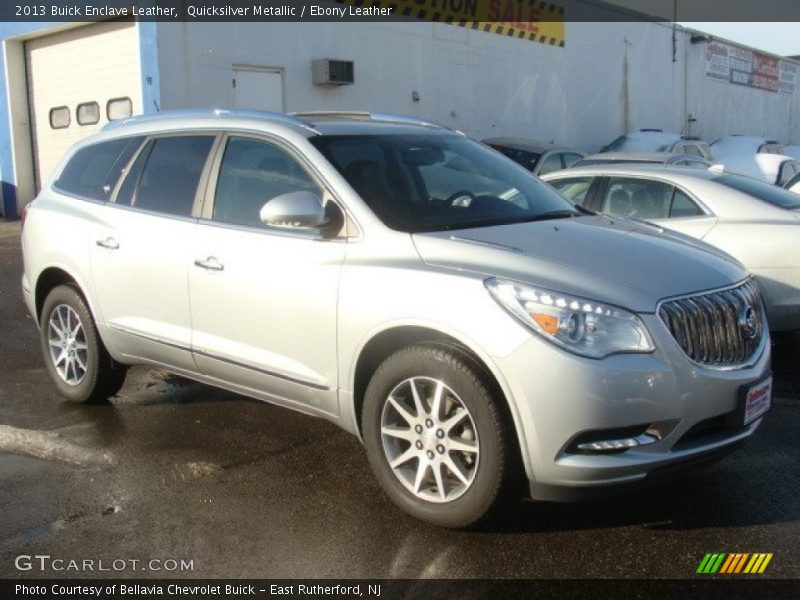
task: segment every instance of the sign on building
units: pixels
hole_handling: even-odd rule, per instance
[[[559,47],[565,47],[565,17],[564,7],[552,0],[406,0],[333,0],[340,4],[391,8],[394,16],[444,23],[456,26]]]
[[[711,40],[706,46],[705,63],[705,73],[708,78],[776,93],[780,92],[794,95],[796,89],[797,64],[751,50]]]

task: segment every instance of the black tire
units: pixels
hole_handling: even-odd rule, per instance
[[[440,526],[454,528],[467,528],[486,521],[491,515],[508,486],[513,468],[508,432],[498,398],[494,397],[487,375],[472,360],[455,349],[432,344],[409,346],[389,356],[377,369],[367,387],[362,415],[362,431],[369,462],[382,488],[399,507],[416,518]],[[420,497],[402,483],[390,465],[385,451],[381,429],[384,407],[390,393],[409,378],[431,379],[441,381],[453,391],[470,414],[479,441],[480,455],[474,470],[474,477],[460,496],[448,501],[433,502]],[[412,464],[419,466],[422,460],[412,459]]]
[[[40,323],[40,339],[43,356],[48,371],[60,394],[69,401],[79,403],[103,403],[118,392],[124,383],[127,367],[112,360],[98,334],[94,320],[84,300],[74,287],[66,284],[53,288],[46,298],[42,309]],[[50,351],[50,320],[57,308],[67,306],[79,317],[83,334],[81,340],[86,346],[85,355],[81,355],[85,363],[85,371],[80,381],[70,384],[59,374]]]

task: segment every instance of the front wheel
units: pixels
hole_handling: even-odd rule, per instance
[[[376,371],[367,388],[362,421],[364,440],[371,466],[384,490],[403,510],[422,520],[445,527],[467,527],[485,519],[497,502],[508,478],[510,467],[506,430],[498,401],[490,391],[486,375],[468,359],[448,348],[422,345],[402,349],[385,360]]]
[[[43,356],[49,373],[62,396],[71,401],[89,403],[103,402],[118,392],[124,382],[127,367],[114,362],[109,355],[99,336],[92,316],[83,298],[72,286],[62,285],[53,289],[45,300],[41,314],[40,333]]]

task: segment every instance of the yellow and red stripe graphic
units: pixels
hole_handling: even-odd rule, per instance
[[[391,15],[395,17],[406,17],[435,22],[440,22],[465,28],[561,47],[565,46],[564,8],[556,3],[537,0],[333,0],[338,3],[361,7],[392,8]]]
[[[763,574],[767,566],[773,557],[773,553],[706,553],[695,573],[704,574]]]

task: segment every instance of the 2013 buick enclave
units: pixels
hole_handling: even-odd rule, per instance
[[[524,472],[533,499],[558,499],[620,489],[720,455],[754,432],[770,402],[769,339],[758,289],[741,266],[704,243],[643,224],[592,214],[577,208],[514,162],[457,132],[415,118],[361,113],[292,115],[211,111],[137,117],[114,123],[76,146],[28,208],[23,230],[25,301],[40,327],[44,361],[60,393],[74,402],[104,401],[121,389],[127,365],[146,364],[333,421],[362,439],[375,474],[391,500],[416,517],[444,526],[468,526],[487,515],[509,483]]]

